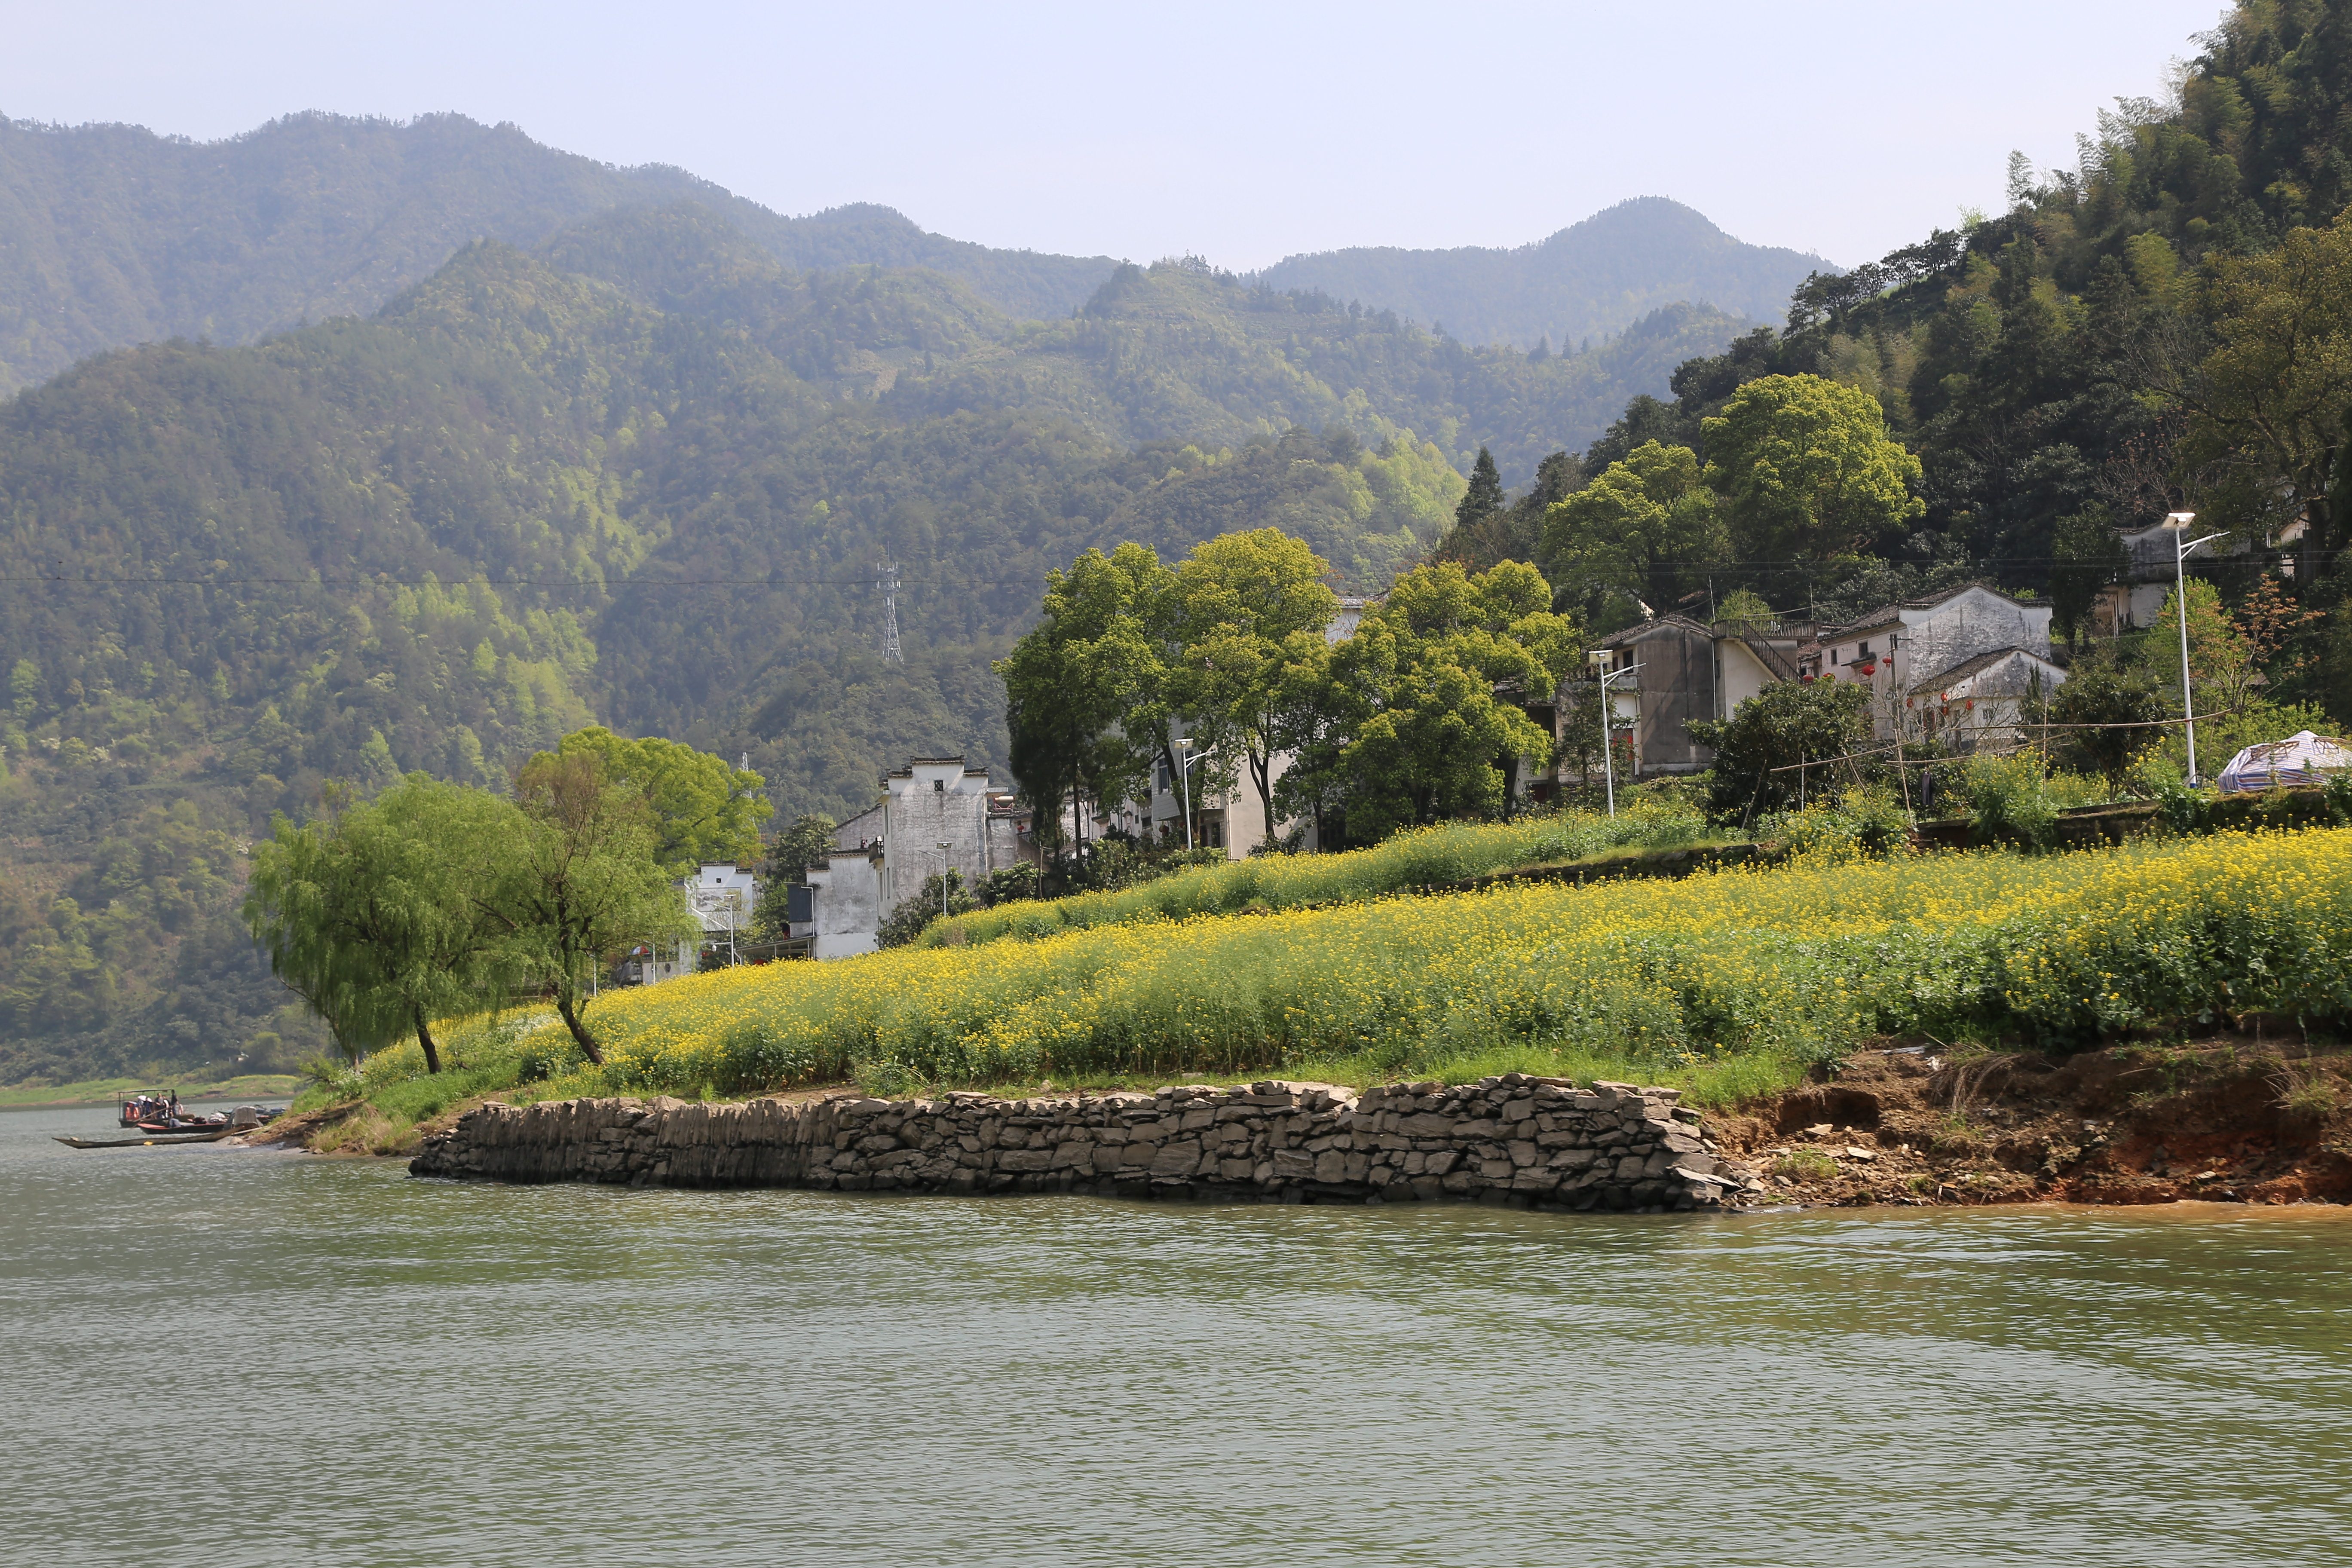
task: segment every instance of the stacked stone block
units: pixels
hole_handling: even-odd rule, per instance
[[[793,1103],[771,1098],[736,1104],[597,1100],[478,1108],[426,1142],[410,1167],[415,1175],[529,1182],[575,1181],[693,1187],[776,1186],[852,1192],[1090,1194],[1108,1196],[1307,1202],[1479,1201],[1579,1209],[1685,1209],[1718,1206],[1727,1194],[1757,1187],[1753,1174],[1719,1160],[1696,1112],[1679,1106],[1677,1090],[1505,1075],[1468,1085],[1393,1084],[1365,1090],[1288,1081],[1008,1100],[973,1092],[900,1101],[845,1095]]]

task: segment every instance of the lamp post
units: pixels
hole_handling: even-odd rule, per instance
[[[1604,774],[1608,816],[1614,818],[1613,767],[1613,716],[1611,706],[1610,685],[1618,677],[1633,673],[1643,667],[1640,663],[1632,664],[1618,671],[1606,668],[1607,654],[1601,653],[1594,656],[1595,668],[1601,671],[1599,682],[1601,737],[1603,744]]]
[[[1209,752],[1203,750],[1197,757],[1191,754],[1193,743],[1190,737],[1178,737],[1173,744],[1179,754],[1177,771],[1181,806],[1184,816],[1186,847],[1188,853],[1194,848],[1192,817],[1189,799],[1189,771],[1191,767],[1205,760]]]
[[[2184,724],[2189,784],[2193,786],[2200,783],[2194,730],[2193,694],[2190,675],[2185,587],[2185,558],[2189,551],[2223,536],[2219,532],[2184,542],[2187,529],[2195,519],[2196,513],[2185,511],[2168,514],[2166,521],[2175,531],[2176,553],[2176,611],[2179,623],[2180,669],[2184,700]]]

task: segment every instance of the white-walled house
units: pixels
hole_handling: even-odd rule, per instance
[[[1969,749],[2013,743],[2020,706],[2036,689],[2046,696],[2067,674],[2053,655],[2050,606],[2017,599],[1986,584],[1971,584],[1922,598],[1888,604],[1800,649],[1797,663],[1801,677],[1860,685],[1871,692],[1874,731],[1882,740],[1939,740]]]
[[[920,895],[927,880],[952,868],[970,888],[1032,856],[1021,832],[1026,818],[1010,794],[992,784],[986,769],[966,767],[963,757],[918,758],[884,777],[882,800],[835,829],[835,848],[827,860],[807,869],[812,920],[792,924],[793,935],[810,938],[812,957],[829,960],[876,951],[880,921],[908,900]]]
[[[700,937],[670,947],[639,943],[619,964],[614,976],[622,984],[649,984],[697,972],[702,947],[726,947],[731,939],[738,944],[747,941],[761,893],[756,867],[722,863],[703,863],[693,876],[677,884],[700,931]]]

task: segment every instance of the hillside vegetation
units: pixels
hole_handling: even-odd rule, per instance
[[[1103,282],[1114,261],[999,250],[929,234],[890,209],[864,204],[789,219],[678,169],[655,165],[624,170],[536,143],[511,123],[488,127],[457,114],[426,115],[408,123],[307,112],[218,142],[200,143],[123,125],[51,126],[0,120],[0,396],[39,381],[97,351],[178,336],[236,343],[305,321],[370,312],[436,271],[461,247],[482,237],[529,248],[572,224],[616,207],[689,198],[720,213],[774,257],[792,268],[922,267],[961,279],[1001,309],[1020,316],[1064,316]]]

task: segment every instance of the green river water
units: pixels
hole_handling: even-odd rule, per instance
[[[410,1180],[400,1164],[208,1147],[76,1153],[49,1135],[112,1132],[110,1111],[0,1113],[0,1562],[21,1563],[631,1564],[2352,1564],[2352,1216],[2331,1210],[1948,1211],[1591,1217],[1447,1207],[1160,1206],[1044,1197],[982,1200],[474,1186]]]

